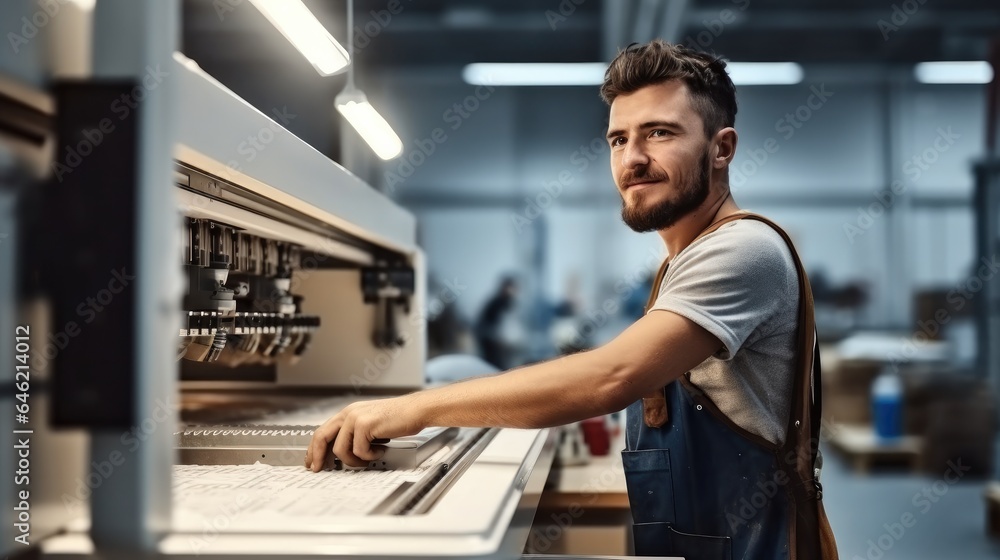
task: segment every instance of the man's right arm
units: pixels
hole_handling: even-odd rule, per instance
[[[360,466],[377,456],[371,445],[372,438],[399,437],[416,433],[428,426],[539,428],[561,425],[620,410],[636,400],[681,376],[721,348],[721,341],[693,322],[669,311],[654,311],[643,317],[606,345],[593,350],[567,356],[493,376],[473,379],[400,397],[354,403],[330,419],[315,431],[305,463],[314,470],[319,469],[331,447],[347,465]]]
[[[443,426],[488,426],[529,428],[561,425],[624,409],[631,403],[674,380],[702,362],[722,347],[719,339],[686,317],[667,311],[654,311],[643,317],[610,342],[596,349],[521,368],[499,375],[474,379],[413,394],[419,409],[424,411],[426,425]]]

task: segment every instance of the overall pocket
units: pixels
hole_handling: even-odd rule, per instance
[[[635,523],[654,523],[658,522],[675,523],[674,497],[670,458],[670,451],[666,449],[650,449],[652,450],[622,451],[623,467],[633,519]]]
[[[676,523],[675,502],[670,452],[669,448],[632,451],[622,451],[622,458],[633,521],[633,532],[636,554],[640,556],[680,556],[688,560],[731,560],[732,543],[730,537],[696,535],[679,531],[672,526]]]
[[[699,535],[685,533],[677,530],[668,523],[636,523],[633,527],[633,533],[636,556],[679,556],[689,560],[732,560],[732,541],[730,537]]]

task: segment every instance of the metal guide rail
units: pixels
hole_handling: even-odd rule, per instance
[[[301,508],[321,507],[310,503],[335,498],[340,504],[322,508],[329,515],[411,515],[428,511],[434,503],[474,460],[495,435],[496,430],[482,429],[432,428],[414,437],[385,441],[386,452],[382,459],[371,462],[365,470],[346,467],[338,460],[328,460],[327,469],[319,473],[309,473],[302,468],[302,460],[314,430],[313,426],[247,425],[240,426],[190,426],[175,434],[180,462],[175,478],[179,480],[177,507],[184,511],[201,511],[208,516],[217,503],[230,501],[233,494],[251,492],[267,509],[268,491],[277,497],[311,487],[315,492],[303,492]],[[199,494],[193,495],[184,489],[191,485],[191,480],[197,480]]]
[[[243,424],[239,425],[224,425],[190,426],[175,434],[175,443],[181,464],[222,465],[253,464],[257,462],[278,466],[301,466],[316,427],[312,425]],[[386,449],[382,459],[370,463],[367,468],[380,470],[391,469],[410,469],[417,468],[444,447],[454,445],[460,433],[457,428],[429,428],[414,436],[375,442]],[[344,468],[340,461],[331,454],[327,455],[327,467],[338,470]]]

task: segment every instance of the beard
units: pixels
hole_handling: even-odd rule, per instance
[[[644,206],[644,192],[633,195],[634,201],[631,205],[626,202],[623,193],[621,215],[623,222],[633,230],[640,233],[662,230],[671,227],[684,217],[696,209],[707,199],[709,192],[709,176],[710,158],[707,150],[701,160],[701,165],[696,178],[680,186],[674,199],[667,198],[649,207]],[[647,178],[654,180],[662,180],[667,177],[647,172],[630,176],[629,180]]]

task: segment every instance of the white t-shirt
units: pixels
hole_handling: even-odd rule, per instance
[[[685,317],[717,337],[724,347],[691,371],[691,381],[703,391],[729,419],[742,428],[773,443],[784,442],[788,419],[795,363],[799,291],[797,271],[789,249],[778,233],[765,223],[750,219],[744,219],[727,224],[695,241],[672,259],[659,289],[659,295],[650,310],[666,310]]]

